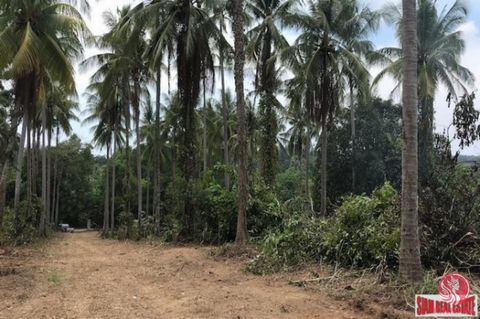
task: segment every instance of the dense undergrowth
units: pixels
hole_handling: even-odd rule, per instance
[[[330,216],[321,217],[311,212],[298,209],[299,205],[293,205],[294,210],[289,210],[288,205],[281,205],[282,223],[276,228],[269,231],[259,243],[260,253],[248,267],[252,273],[263,274],[284,270],[299,264],[312,263],[326,263],[349,268],[368,269],[378,272],[392,271],[397,269],[400,238],[400,198],[398,192],[388,182],[368,195],[345,196]],[[480,244],[479,234],[480,226],[480,199],[478,195],[480,188],[480,178],[476,171],[463,166],[437,169],[429,184],[420,196],[420,226],[422,263],[426,269],[431,269],[440,274],[449,266],[464,271],[479,272]]]
[[[31,204],[26,201],[21,201],[17,210],[17,214],[14,214],[14,210],[8,208],[5,213],[2,226],[0,229],[0,245],[19,245],[31,243],[38,240],[40,238],[45,237],[43,234],[39,234],[38,227],[41,216],[42,204],[39,198],[33,196]],[[47,228],[47,237],[52,233],[51,228]]]

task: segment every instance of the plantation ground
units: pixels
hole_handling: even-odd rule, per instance
[[[327,318],[378,318],[378,315],[368,314],[324,295],[289,285],[285,275],[260,277],[244,273],[242,262],[234,260],[215,260],[209,256],[210,248],[157,246],[99,239],[96,233],[62,234],[47,244],[36,248],[13,250],[0,250],[0,318]]]

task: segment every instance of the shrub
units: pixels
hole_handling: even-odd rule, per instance
[[[250,185],[249,192],[249,197],[247,211],[248,230],[252,239],[260,238],[270,231],[279,227],[281,222],[281,212],[280,208],[281,204],[274,191],[265,185],[262,178],[258,175],[253,175]]]
[[[225,190],[223,186],[219,184],[213,179],[207,178],[200,187],[202,190],[197,193],[196,201],[196,205],[198,213],[198,220],[199,228],[198,239],[203,242],[216,243],[234,240],[236,228],[237,204],[237,200],[236,193]]]
[[[7,209],[4,217],[3,224],[0,235],[0,242],[2,242],[16,245],[21,244],[29,243],[38,238],[38,229],[42,208],[41,200],[37,197],[33,197],[30,209],[27,201],[20,202],[17,212],[16,221],[14,211],[11,209]]]
[[[477,265],[480,258],[480,199],[479,195],[480,187],[480,176],[478,172],[467,167],[460,165],[454,167],[438,165],[428,185],[421,193],[419,214],[421,226],[421,251],[422,261],[425,266],[437,268],[441,270],[450,265],[459,268],[466,268],[476,272],[480,271],[480,267],[471,265]]]
[[[337,209],[336,214],[331,220],[329,230],[324,234],[323,243],[325,251],[325,257],[329,260],[345,266],[368,267],[374,267],[381,264],[390,267],[396,267],[400,237],[399,197],[391,185],[387,183],[382,187],[375,190],[371,197],[363,196],[350,196],[345,198],[341,206]]]
[[[303,196],[305,193],[306,182],[305,181],[305,173],[298,166],[300,165],[293,165],[286,170],[278,174],[276,180],[276,188],[278,197],[281,202],[284,202],[294,198]]]
[[[399,228],[399,199],[397,193],[389,183],[374,191],[371,197],[361,196],[352,196],[346,197],[334,216],[326,218],[315,217],[307,208],[309,204],[300,198],[284,203],[281,208],[283,223],[275,230],[270,231],[260,243],[260,255],[248,266],[248,270],[254,273],[261,274],[278,271],[303,262],[316,262],[324,260],[328,262],[338,263],[344,266],[371,267],[382,265],[396,267],[400,235]]]

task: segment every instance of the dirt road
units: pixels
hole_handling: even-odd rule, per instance
[[[99,239],[96,233],[62,234],[36,253],[10,257],[11,274],[2,260],[4,273],[0,275],[0,318],[169,318],[329,318],[368,318],[323,295],[288,285],[285,280],[274,277],[259,277],[244,273],[241,264],[232,260],[218,261],[208,256],[208,248],[185,248],[156,246]]]

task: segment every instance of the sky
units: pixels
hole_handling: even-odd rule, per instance
[[[480,7],[477,0],[463,0],[470,11],[466,21],[460,28],[464,35],[466,48],[461,60],[461,63],[473,72],[478,82],[472,89],[476,91],[480,80]],[[90,17],[86,19],[91,31],[96,35],[100,35],[108,31],[103,22],[102,14],[106,11],[115,11],[118,7],[137,4],[140,0],[93,0]],[[452,122],[452,110],[446,102],[447,92],[445,88],[441,86],[437,92],[435,106],[435,124],[437,132],[443,133],[447,130]],[[376,48],[400,46],[395,37],[394,29],[382,22],[379,29],[371,38]],[[94,70],[81,72],[77,70],[76,78],[78,91],[80,96],[80,108],[78,115],[80,119],[85,118],[85,100],[82,96]],[[397,102],[401,101],[399,94],[391,96],[394,81],[387,79],[381,82],[377,89],[377,95],[386,99],[392,98]],[[92,142],[91,124],[82,124],[80,120],[72,125],[75,133],[86,143]],[[366,5],[373,9],[380,9],[393,1],[389,0],[360,0]],[[480,142],[460,152],[465,155],[480,155]],[[444,6],[453,4],[455,0],[437,0],[438,8],[443,9]],[[85,58],[98,53],[97,49],[86,49]],[[227,86],[233,90],[233,75],[227,79]],[[379,72],[380,68],[370,68],[370,73],[374,76]],[[287,37],[290,42],[294,40],[295,34],[290,33]],[[163,80],[165,86],[162,91],[166,93],[167,85]],[[452,138],[454,133],[450,128],[449,134]],[[476,109],[480,108],[478,99]],[[457,150],[456,142],[453,149]],[[98,148],[95,152],[101,152]],[[392,3],[398,3],[398,0]]]

